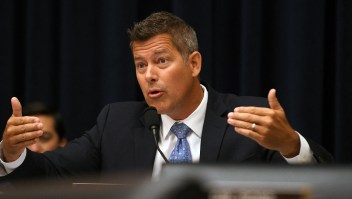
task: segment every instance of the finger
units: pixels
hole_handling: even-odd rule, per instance
[[[259,116],[264,116],[268,115],[269,111],[270,111],[269,108],[263,107],[246,106],[241,106],[243,107],[237,107],[234,109],[234,113],[247,113]]]
[[[36,143],[37,141],[37,139],[31,139],[33,140],[29,140],[16,144],[16,147],[23,148],[30,146]]]
[[[261,141],[262,140],[262,136],[259,134],[250,130],[242,128],[235,127],[235,131],[240,134],[253,140],[257,142]]]
[[[261,116],[259,116],[255,114],[249,113],[236,112],[238,111],[234,112],[230,112],[228,115],[228,118],[231,119],[239,120],[242,121],[252,123],[261,123],[263,117]]]
[[[21,117],[22,115],[22,107],[20,102],[16,97],[12,97],[11,99],[11,103],[13,112],[13,116],[17,117]]]
[[[276,91],[275,89],[271,89],[268,94],[268,100],[270,108],[275,109],[273,110],[278,110],[282,109],[282,107],[279,102],[276,96]]]
[[[41,123],[29,123],[31,124],[26,124],[18,126],[14,126],[9,128],[8,131],[10,134],[15,135],[31,132],[36,131],[41,131],[43,128],[43,124]]]
[[[19,145],[19,144],[27,142],[32,140],[36,140],[44,133],[41,131],[32,131],[34,132],[29,132],[21,134],[19,134],[13,137],[13,144],[15,145]]]
[[[260,127],[257,123],[251,122],[246,122],[238,120],[232,119],[228,119],[228,124],[233,125],[231,126],[237,127],[243,129],[245,129],[257,132],[258,134],[260,131]],[[254,124],[254,129],[253,127]]]
[[[12,117],[8,120],[8,124],[11,125],[17,126],[22,125],[33,123],[40,123],[40,119],[36,117],[30,116],[26,116],[22,117]]]

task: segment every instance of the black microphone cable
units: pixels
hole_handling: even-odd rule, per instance
[[[160,114],[158,114],[156,108],[154,107],[147,107],[144,111],[144,119],[146,124],[149,128],[150,130],[153,134],[155,142],[157,149],[162,157],[166,163],[169,163],[168,159],[166,158],[164,154],[159,147],[158,142],[159,133],[160,125],[161,121]]]

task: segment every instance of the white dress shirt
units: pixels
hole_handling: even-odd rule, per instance
[[[192,162],[195,163],[199,162],[200,155],[200,151],[201,139],[206,110],[208,99],[208,92],[206,88],[202,85],[204,95],[200,104],[194,112],[184,120],[180,121],[173,120],[173,119],[166,115],[162,114],[161,117],[160,137],[159,146],[162,152],[165,154],[166,158],[169,158],[177,142],[177,138],[175,134],[170,131],[172,125],[176,122],[182,122],[186,124],[193,131],[187,135],[187,141],[189,142],[192,158]],[[162,165],[166,163],[158,151],[155,158],[152,177],[155,179],[159,176],[162,168]]]

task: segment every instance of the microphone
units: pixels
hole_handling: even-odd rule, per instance
[[[151,106],[144,109],[144,118],[145,122],[149,129],[153,134],[155,142],[157,149],[166,163],[169,163],[168,159],[166,158],[164,154],[159,147],[158,143],[159,135],[160,124],[161,122],[160,114],[158,114],[156,108]]]

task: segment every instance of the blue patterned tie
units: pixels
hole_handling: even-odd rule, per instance
[[[174,149],[173,150],[170,156],[169,161],[172,163],[191,163],[192,161],[191,153],[189,144],[186,138],[187,134],[192,131],[186,124],[182,123],[176,123],[172,126],[170,131],[174,133],[176,135],[178,139]]]

